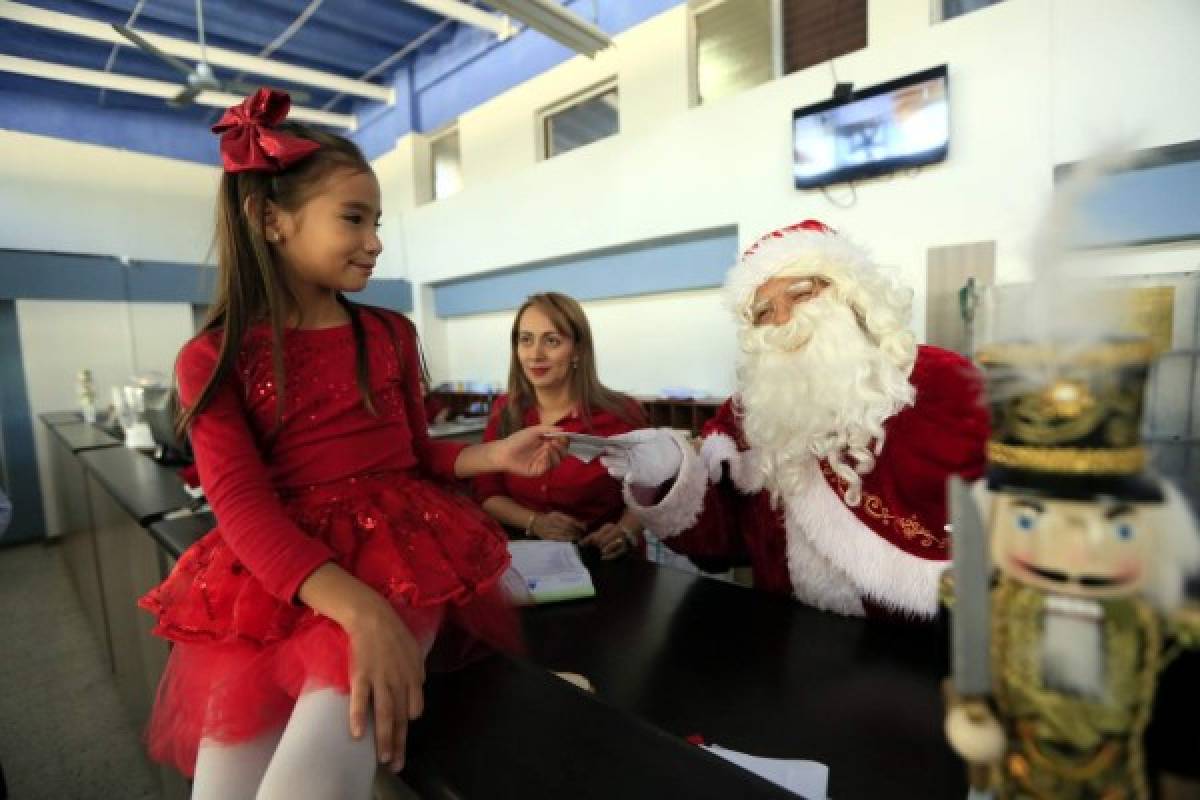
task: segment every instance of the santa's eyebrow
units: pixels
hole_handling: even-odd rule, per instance
[[[1105,518],[1110,520],[1120,516],[1128,515],[1134,513],[1134,507],[1127,503],[1122,503],[1113,506],[1106,510],[1105,514]]]
[[[756,314],[771,307],[772,303],[772,299],[763,299],[752,304],[751,309],[750,308],[751,314]]]
[[[1044,508],[1043,504],[1036,500],[1024,498],[1020,498],[1013,501],[1014,506],[1027,508],[1040,513],[1044,512]]]

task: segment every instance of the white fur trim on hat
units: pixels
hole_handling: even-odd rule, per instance
[[[941,573],[947,565],[947,561],[924,559],[904,552],[865,525],[830,487],[814,458],[802,484],[802,493],[785,499],[789,570],[797,597],[819,607],[848,614],[861,613],[861,602],[857,613],[846,595],[850,589],[885,608],[927,618],[936,615],[938,608],[938,587]],[[808,551],[821,556],[820,562],[801,563]]]
[[[876,269],[867,252],[842,234],[801,229],[791,230],[784,229],[764,236],[748,249],[727,274],[724,290],[727,305],[736,314],[742,314],[748,307],[758,287],[773,277],[790,274],[824,276],[837,284],[839,276],[852,276],[862,272]]]
[[[689,442],[676,432],[671,431],[682,452],[681,466],[673,484],[661,501],[654,505],[643,505],[636,496],[631,485],[626,483],[623,488],[623,495],[627,508],[634,512],[647,529],[659,538],[667,538],[683,532],[694,526],[703,509],[704,499],[709,484],[707,469]]]

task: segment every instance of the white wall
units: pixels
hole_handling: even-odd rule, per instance
[[[216,168],[142,154],[9,131],[0,133],[0,248],[104,255],[171,262],[204,263],[213,231],[215,192],[220,171]],[[124,385],[134,373],[153,369],[170,378],[176,352],[193,331],[192,308],[184,304],[18,300],[16,305],[29,403],[35,419],[33,423],[48,531],[53,534],[60,532],[50,481],[46,431],[35,415],[47,411],[77,408],[76,373],[84,367],[93,370],[99,406],[108,405],[111,386]]]
[[[450,199],[405,210],[402,222],[384,241],[404,246],[406,277],[426,284],[626,242],[722,225],[737,224],[743,245],[764,231],[808,216],[819,217],[862,242],[917,289],[914,324],[923,333],[925,251],[932,246],[987,240],[997,241],[997,277],[1001,283],[1026,277],[1028,245],[1051,189],[1053,165],[1079,159],[1117,140],[1136,149],[1200,137],[1200,104],[1185,102],[1179,83],[1200,72],[1200,2],[1161,0],[1147,4],[1116,0],[1014,0],[937,25],[930,25],[930,0],[870,0],[869,48],[837,59],[838,76],[863,87],[940,63],[951,66],[952,144],[947,163],[858,185],[852,208],[837,208],[818,191],[798,192],[790,184],[790,118],[792,109],[827,97],[833,84],[828,65],[816,66],[704,107],[687,109],[687,17],[681,5],[617,37],[617,48],[592,62],[578,57],[463,115],[459,122],[466,189]],[[732,324],[712,291],[585,304],[595,329],[605,382],[636,393],[683,384],[720,394],[732,388]],[[620,77],[621,135],[540,163],[534,149],[536,111],[615,72]],[[427,308],[417,314],[429,347],[434,379],[499,380],[506,372],[508,313],[435,321]],[[1160,271],[1200,266],[1196,247],[1123,258],[1121,271]],[[391,173],[383,188],[388,202],[412,177]],[[853,197],[846,188],[833,188],[829,195],[842,204]]]
[[[135,259],[205,263],[213,228],[218,168],[165,158],[22,133],[0,130],[0,226],[0,248],[123,256]]]
[[[17,300],[16,309],[28,399],[33,418],[39,471],[48,531],[52,536],[61,532],[61,521],[57,516],[50,465],[48,431],[36,418],[39,413],[78,408],[76,376],[80,369],[91,369],[99,408],[109,405],[112,387],[125,385],[136,372],[157,371],[169,380],[177,351],[193,332],[191,305],[179,303],[127,303]]]

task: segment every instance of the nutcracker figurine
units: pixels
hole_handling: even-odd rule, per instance
[[[987,345],[977,356],[987,375],[987,400],[992,416],[987,478],[972,490],[956,479],[951,486],[953,573],[944,593],[952,614],[954,673],[947,685],[946,733],[951,745],[968,763],[974,796],[1067,800],[1149,798],[1143,744],[1160,671],[1181,648],[1200,645],[1200,617],[1183,598],[1186,575],[1200,568],[1200,533],[1183,497],[1171,486],[1145,469],[1145,455],[1139,437],[1143,389],[1153,351],[1145,340],[1110,340],[1078,346],[1063,342]]]

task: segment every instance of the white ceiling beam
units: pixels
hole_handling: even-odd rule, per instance
[[[600,28],[572,12],[554,0],[488,0],[489,5],[581,54],[591,57],[614,44],[613,40]]]
[[[139,34],[166,53],[199,62],[205,54],[210,64],[237,70],[256,75],[276,78],[302,85],[316,87],[394,105],[394,91],[389,88],[320,71],[216,47],[209,46],[203,53],[198,43],[186,41],[138,30]],[[132,43],[106,23],[39,8],[8,0],[0,0],[0,18],[46,29],[128,47],[133,47]]]
[[[181,84],[70,66],[0,54],[0,71],[62,82],[167,99],[174,97],[181,90]],[[288,118],[350,130],[356,129],[356,120],[354,116],[329,112],[311,108],[294,106],[289,113]],[[203,91],[193,100],[197,104],[223,109],[243,101],[243,96],[223,92]]]
[[[406,2],[447,18],[459,21],[488,31],[494,34],[501,40],[505,40],[516,32],[508,17],[488,13],[458,0],[404,0]]]

